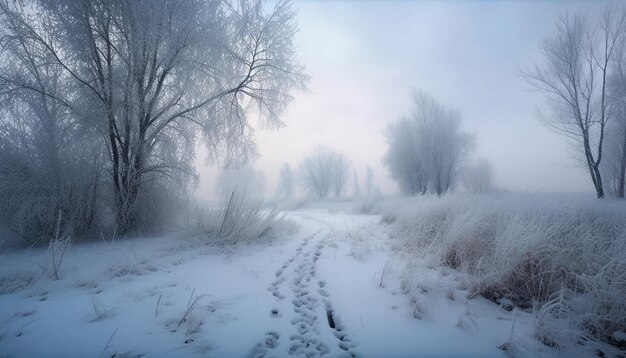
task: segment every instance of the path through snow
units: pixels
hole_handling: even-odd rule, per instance
[[[444,276],[428,268],[416,276],[425,283],[420,297],[403,294],[399,279],[401,265],[395,263],[387,229],[377,216],[356,215],[319,209],[288,213],[289,218],[299,225],[298,231],[269,245],[245,248],[231,255],[219,254],[212,249],[169,239],[144,239],[75,245],[64,263],[63,278],[57,281],[42,278],[22,289],[0,295],[0,356],[33,357],[143,356],[151,357],[204,356],[225,358],[236,357],[373,357],[504,357],[504,352],[496,348],[509,340],[514,320],[517,346],[540,356],[554,356],[555,352],[532,341],[532,321],[529,314],[509,312],[483,299],[466,300],[466,291],[449,288],[455,274]],[[45,250],[5,253],[0,256],[0,280],[34,271],[45,256]],[[413,317],[416,301],[427,302],[428,314],[421,321]]]
[[[269,331],[264,339],[258,343],[253,352],[252,357],[259,358],[273,355],[284,356],[290,356],[321,357],[329,354],[333,357],[357,357],[352,351],[353,346],[346,331],[333,307],[332,300],[325,287],[327,281],[319,279],[317,272],[317,265],[326,244],[326,239],[331,235],[331,228],[327,223],[310,216],[303,216],[303,220],[312,222],[320,226],[319,230],[303,239],[294,252],[277,270],[275,274],[276,279],[269,285],[268,289],[277,301],[277,308],[270,309],[270,315],[276,319],[289,321],[294,331],[286,337],[279,332]],[[283,341],[288,339],[281,349],[280,340],[284,336]]]

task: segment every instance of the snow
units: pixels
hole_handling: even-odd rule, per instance
[[[249,246],[233,253],[197,244],[192,240],[177,237],[145,238],[73,245],[61,267],[61,280],[53,280],[41,275],[38,263],[45,262],[45,250],[12,251],[3,253],[0,259],[0,277],[32,272],[38,276],[37,281],[12,293],[0,294],[0,356],[52,356],[75,357],[124,355],[153,357],[192,356],[230,357],[351,357],[446,357],[453,356],[476,357],[534,356],[545,357],[560,356],[558,351],[542,345],[533,338],[533,314],[517,310],[510,311],[482,298],[467,299],[467,292],[459,288],[457,276],[451,271],[423,266],[424,292],[418,298],[403,294],[400,281],[401,259],[391,248],[394,239],[379,216],[350,214],[321,208],[289,212],[287,217],[298,225],[299,230],[264,246]],[[506,352],[497,348],[508,343]]]
[[[613,337],[616,341],[621,342],[626,342],[626,332],[618,331],[617,331],[613,333]]]

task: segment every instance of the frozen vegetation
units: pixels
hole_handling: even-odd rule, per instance
[[[620,292],[624,291],[623,265],[624,229],[610,202],[598,204],[585,198],[566,198],[568,214],[553,209],[553,197],[537,198],[454,196],[444,198],[378,199],[365,215],[354,212],[365,207],[355,201],[313,202],[298,211],[288,211],[281,236],[270,235],[230,250],[234,236],[220,240],[213,230],[211,242],[204,237],[172,236],[126,240],[107,238],[93,243],[75,244],[67,248],[57,279],[43,272],[44,263],[52,254],[46,249],[2,253],[0,353],[11,356],[108,356],[213,356],[218,357],[345,356],[368,357],[461,356],[474,357],[585,357],[601,351],[607,356],[617,356],[620,350],[608,344],[618,342],[624,325]],[[602,240],[602,245],[584,244],[582,234],[600,229],[609,224],[615,234]],[[583,211],[599,215],[591,220],[580,220]],[[580,262],[579,256],[599,258]],[[532,220],[521,224],[522,217]]]
[[[470,297],[480,295],[511,309],[515,307],[535,314],[534,336],[548,346],[573,349],[594,340],[602,340],[620,346],[622,334],[626,326],[625,298],[626,286],[625,270],[626,266],[626,208],[621,201],[600,201],[565,195],[491,195],[485,196],[451,195],[443,198],[392,199],[359,206],[361,211],[372,212],[382,215],[382,220],[392,225],[394,234],[399,240],[396,244],[397,250],[408,258],[403,284],[409,293],[421,288],[413,286],[413,271],[423,265],[448,267],[464,274],[462,283],[469,291]],[[517,343],[510,341],[511,349]]]
[[[504,97],[525,104],[516,87],[485,103],[485,88],[497,88],[508,58],[494,56],[494,63],[478,63],[460,42],[468,33],[481,54],[494,50],[474,39],[512,29],[512,17],[480,22],[473,8],[524,13],[526,6],[484,3],[302,3],[297,6],[328,6],[314,18],[313,36],[298,38],[298,7],[289,1],[237,0],[0,0],[0,357],[206,357],[233,358],[575,357],[626,357],[626,6],[577,4],[592,11],[568,12],[565,3],[530,3],[542,24],[555,7],[564,11],[533,53],[520,35],[498,51],[537,62],[516,76],[544,102],[536,112],[541,123],[565,138],[577,167],[568,172],[551,161],[553,137],[538,156],[524,125],[502,118],[524,110],[509,110]],[[361,21],[359,7],[373,7],[384,21],[368,21],[367,41],[352,41],[346,29]],[[518,135],[533,165],[508,176],[521,161],[504,153]],[[411,51],[452,73],[426,66],[415,79],[407,69],[420,67],[399,60]],[[296,134],[256,138],[260,129],[283,129],[286,117],[296,123]],[[576,170],[587,177],[578,194],[566,194],[562,186]],[[420,34],[429,24],[416,18],[434,9],[437,30]],[[320,79],[308,75],[298,57],[311,57]],[[411,89],[408,83],[429,72],[442,76]],[[337,24],[333,10],[355,12]],[[352,52],[360,55],[343,66],[334,64]],[[396,36],[414,36],[427,42],[395,40]],[[488,69],[476,82],[468,79],[483,67]],[[325,50],[306,48],[322,40]],[[399,28],[392,40],[382,35]],[[392,56],[380,62],[374,53]],[[269,148],[264,162],[255,160]],[[384,116],[371,109],[384,106]]]

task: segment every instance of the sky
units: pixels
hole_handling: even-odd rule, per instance
[[[484,1],[297,1],[292,4],[298,11],[297,19],[299,30],[295,37],[298,59],[311,77],[309,92],[298,93],[283,117],[286,126],[276,131],[259,129],[256,133],[260,156],[253,165],[265,173],[268,190],[273,190],[281,165],[288,163],[295,169],[305,155],[320,143],[345,153],[362,179],[369,164],[374,170],[376,183],[384,194],[396,194],[397,188],[381,162],[387,147],[383,132],[388,124],[411,110],[410,88],[420,89],[462,112],[464,128],[475,134],[478,145],[472,159],[487,159],[493,164],[496,185],[504,190],[526,192],[589,192],[593,190],[589,176],[576,160],[564,138],[546,128],[537,118],[536,111],[545,105],[543,94],[533,92],[520,73],[541,60],[540,46],[543,39],[553,33],[558,16],[566,12],[584,12],[595,18],[607,3],[599,1]],[[198,159],[199,181],[198,196],[213,197],[217,166],[206,166],[200,149]]]

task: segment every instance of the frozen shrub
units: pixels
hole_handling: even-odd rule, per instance
[[[47,257],[45,269],[46,272],[49,277],[58,280],[60,277],[60,270],[65,254],[69,247],[71,243],[71,238],[69,236],[63,239],[55,239],[49,242],[47,253]]]
[[[92,307],[89,313],[91,317],[89,322],[94,322],[101,321],[105,320],[114,316],[114,309],[108,307],[104,305],[97,301],[95,297],[92,296],[91,299],[92,303]]]
[[[372,211],[394,219],[393,223],[398,249],[427,262],[449,266],[466,273],[468,277],[468,288],[475,294],[480,294],[495,301],[507,299],[522,308],[540,307],[540,319],[537,324],[537,336],[545,343],[559,348],[575,329],[581,335],[589,335],[611,342],[614,332],[626,330],[626,207],[622,202],[563,195],[490,195],[484,196],[452,195],[440,199],[432,197],[388,200],[379,204]],[[560,297],[558,303],[553,297]]]
[[[361,260],[367,257],[370,253],[370,249],[368,239],[362,230],[358,228],[351,229],[346,226],[346,235],[350,243],[350,255],[356,259]]]
[[[379,203],[380,198],[376,197],[367,197],[362,200],[357,206],[354,211],[358,214],[371,214],[375,212]]]
[[[131,262],[124,262],[122,263],[117,263],[110,266],[106,269],[105,273],[107,277],[114,278],[122,277],[127,276],[140,276],[144,274],[143,270],[140,266],[135,263]]]
[[[35,273],[31,272],[13,272],[11,273],[7,273],[0,276],[0,295],[13,293],[26,287],[31,285],[36,282],[38,277]]]
[[[272,231],[282,225],[284,216],[275,208],[264,209],[262,201],[249,199],[245,193],[233,191],[217,206],[208,208],[202,208],[198,209],[194,227],[194,233],[203,236],[208,244],[230,246],[240,244],[248,244],[267,240],[272,237]]]
[[[478,330],[478,325],[476,319],[476,312],[470,304],[470,301],[466,305],[465,312],[458,316],[457,323],[458,328],[466,328],[471,329],[477,332]]]
[[[412,310],[412,314],[415,319],[421,320],[428,319],[432,317],[432,313],[434,309],[434,305],[432,301],[428,300],[423,294],[416,293],[411,297],[410,302]]]
[[[549,346],[558,348],[565,343],[574,343],[575,339],[576,331],[573,325],[575,317],[574,312],[567,304],[562,291],[556,298],[546,303],[540,310],[538,314],[535,330],[535,336],[543,343]]]

